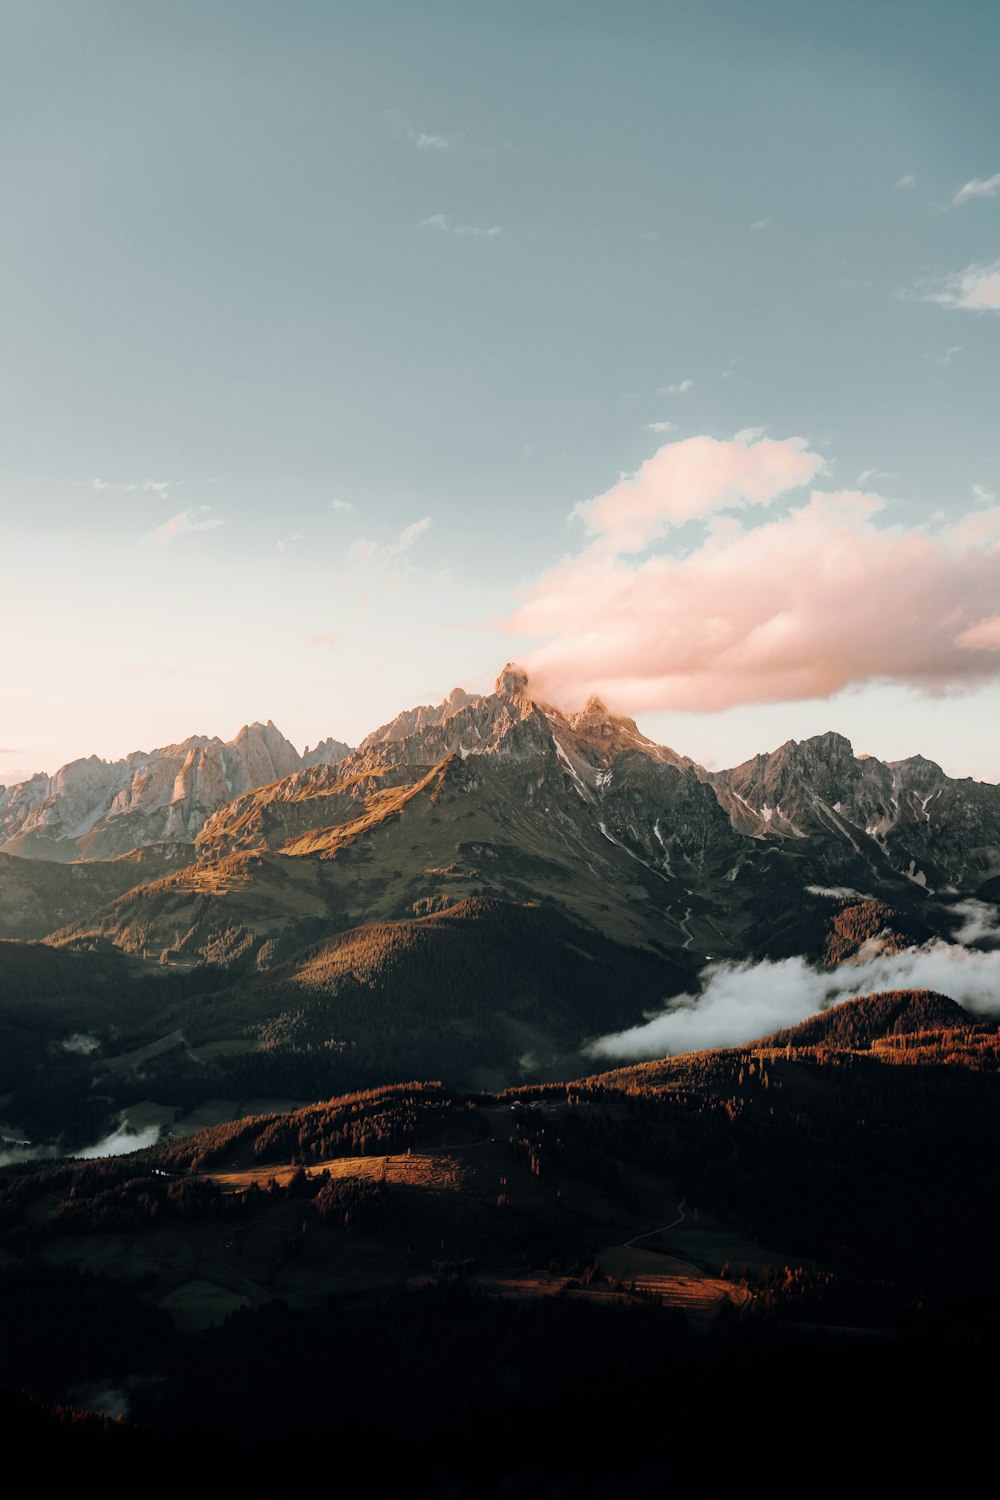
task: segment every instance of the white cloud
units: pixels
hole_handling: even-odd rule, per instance
[[[950,365],[954,356],[961,352],[962,346],[950,346],[941,354],[937,355],[933,354],[928,356],[934,364],[942,367]]]
[[[373,556],[378,550],[377,542],[365,539],[357,539],[347,548],[346,555],[350,561],[363,561]]]
[[[674,395],[687,393],[693,388],[695,383],[693,379],[689,378],[685,378],[679,382],[659,388],[658,394],[665,395]]]
[[[145,534],[140,541],[160,546],[176,541],[180,536],[189,535],[218,528],[224,524],[221,519],[207,514],[209,507],[190,507],[178,513],[161,526]]]
[[[458,143],[459,137],[447,137],[425,132],[421,132],[415,136],[414,143],[418,149],[448,152],[454,151]]]
[[[975,498],[980,504],[991,505],[996,499],[996,494],[978,483],[972,485],[972,492]]]
[[[991,263],[972,264],[960,272],[953,273],[948,276],[943,290],[922,295],[920,300],[936,303],[942,306],[971,311],[1000,311],[1000,259]]]
[[[956,206],[976,198],[991,198],[997,196],[1000,191],[1000,172],[987,179],[973,179],[965,183],[955,194],[952,203]]]
[[[995,905],[972,898],[954,903],[951,910],[961,917],[961,925],[954,935],[955,941],[964,945],[985,941],[992,942],[1000,938],[1000,912]]]
[[[810,894],[820,897],[837,900],[854,899],[876,899],[859,892],[849,887],[840,886],[836,887],[825,887],[817,885],[808,885],[805,889]]]
[[[800,956],[777,961],[711,964],[700,972],[701,992],[677,998],[664,1013],[641,1026],[596,1040],[587,1050],[591,1056],[603,1058],[643,1058],[749,1043],[773,1031],[793,1026],[843,1000],[872,993],[903,989],[927,989],[946,994],[977,1013],[996,1014],[1000,1009],[1000,952],[979,953],[940,940],[896,954],[879,954],[860,962],[849,961],[832,970],[817,970]],[[974,922],[969,913],[963,911],[965,933]]]
[[[892,189],[892,191],[909,189],[915,186],[917,180],[914,174],[906,174],[894,183]]]
[[[435,214],[417,224],[417,228],[430,227],[453,235],[473,237],[494,238],[500,235],[502,231],[500,226],[481,227],[450,223],[444,214]]]
[[[353,504],[339,499],[335,499],[330,502],[329,508],[336,512],[349,512],[353,510]]]
[[[660,434],[675,430],[676,424],[666,421],[654,421],[646,424],[647,429],[655,433]]]
[[[771,225],[771,221],[769,217],[765,217],[751,223],[749,227],[751,231],[762,231],[768,229]]]
[[[899,477],[891,471],[881,471],[876,468],[870,468],[861,472],[858,476],[856,481],[859,485],[863,485],[874,479],[894,479]]]

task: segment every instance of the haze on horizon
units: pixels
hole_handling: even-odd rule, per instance
[[[571,709],[595,691],[652,737],[716,768],[832,727],[883,760],[924,753],[953,774],[1000,781],[1000,462],[995,427],[1000,290],[1000,118],[992,62],[1000,45],[1000,11],[977,0],[804,8],[787,0],[627,8],[593,4],[475,8],[295,4],[43,0],[5,7],[1,301],[7,336],[0,508],[5,566],[0,616],[6,682],[0,728],[0,785],[92,752],[108,758],[269,718],[301,748],[331,734],[352,743],[408,705],[440,701],[455,684],[486,691],[505,659],[524,660],[540,693]]]

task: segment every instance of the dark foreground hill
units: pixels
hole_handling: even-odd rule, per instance
[[[409,1082],[228,1123],[121,1158],[9,1170],[0,1176],[0,1380],[9,1456],[33,1445],[39,1474],[76,1471],[76,1482],[120,1494],[145,1466],[148,1493],[166,1493],[185,1471],[224,1494],[281,1495],[320,1491],[348,1460],[376,1493],[638,1495],[743,1475],[763,1433],[779,1442],[782,1464],[815,1464],[817,1409],[826,1431],[852,1432],[860,1406],[893,1434],[885,1476],[945,1475],[958,1433],[984,1420],[1000,1310],[992,1257],[998,1229],[993,1152],[1000,1116],[998,1031],[930,994],[872,996],[831,1012],[837,1023],[731,1050],[703,1053],[498,1095]],[[823,1450],[824,1475],[844,1482],[858,1463],[853,1440]],[[65,1407],[125,1414],[121,1424],[71,1418]]]
[[[761,1041],[762,1046],[799,1048],[816,1046],[860,1050],[907,1036],[918,1037],[924,1034],[967,1028],[970,1022],[969,1013],[949,997],[932,991],[901,990],[854,999],[836,1006],[793,1027],[773,1033]]]

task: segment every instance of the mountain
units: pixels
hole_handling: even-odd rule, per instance
[[[274,729],[249,729],[236,739],[245,781],[295,759],[294,770],[222,801],[203,818],[196,788],[212,786],[210,766],[236,762],[219,742],[173,747],[193,791],[130,824],[125,791],[90,832],[108,840],[171,825],[194,838],[156,843],[115,859],[65,862],[0,855],[0,936],[37,939],[101,960],[109,946],[129,958],[128,979],[110,986],[96,974],[90,992],[101,1051],[85,1061],[45,1052],[67,1034],[58,993],[44,995],[12,1117],[43,1140],[148,1099],[194,1102],[211,1097],[313,1097],[413,1076],[415,1068],[467,1086],[579,1072],[588,1039],[640,1023],[673,996],[698,993],[706,964],[799,956],[828,967],[954,935],[968,921],[970,900],[994,900],[1000,862],[999,788],[953,779],[919,758],[889,766],[854,754],[848,740],[831,734],[788,745],[727,772],[710,773],[593,699],[573,714],[535,698],[524,673],[508,665],[489,695],[454,691],[442,704],[401,713],[336,761],[305,764]],[[142,1056],[141,1069],[118,1063],[105,1077],[102,1058]],[[980,904],[979,943],[990,945],[988,907]],[[68,791],[50,802],[51,818],[68,813]]]
[[[612,716],[596,699],[572,716],[531,698],[524,674],[508,667],[489,696],[454,695],[437,710],[419,709],[378,730],[335,766],[315,766],[233,799],[208,818],[195,840],[199,863],[123,898],[62,938],[94,931],[133,950],[175,950],[177,958],[205,957],[220,935],[256,952],[271,939],[284,901],[278,890],[295,886],[301,916],[326,917],[333,931],[368,921],[403,920],[477,897],[496,896],[521,904],[540,900],[616,942],[681,956],[681,968],[691,970],[691,945],[730,944],[709,911],[721,889],[727,909],[726,871],[755,844],[732,828],[712,789],[690,761],[642,736],[632,721]]]
[[[611,714],[596,697],[577,713],[566,713],[533,697],[525,674],[509,664],[486,696],[457,689],[440,706],[409,709],[334,762],[320,761],[218,802],[193,834],[195,861],[90,908],[90,917],[52,924],[62,941],[94,934],[168,962],[247,962],[267,966],[320,936],[371,922],[403,921],[488,896],[520,904],[540,901],[612,941],[671,957],[674,981],[691,980],[707,958],[807,954],[821,959],[830,938],[831,903],[838,895],[873,901],[872,919],[891,907],[896,945],[955,932],[957,899],[989,896],[1000,869],[1000,788],[951,778],[920,757],[890,765],[854,753],[844,737],[828,733],[716,774],[642,735],[632,720]],[[246,731],[268,754],[243,758],[244,778],[294,753],[286,742]],[[94,827],[128,835],[123,809]],[[164,810],[176,828],[190,802],[183,797]],[[184,826],[189,835],[204,812],[200,804]]]
[[[792,740],[770,754],[760,755],[731,770],[713,773],[711,781],[734,826],[758,839],[824,847],[819,863],[832,872],[850,845],[856,863],[866,866],[876,877],[890,871],[928,890],[949,885],[976,887],[1000,872],[1000,789],[990,784],[947,777],[940,767],[919,755],[888,764],[868,755],[856,756],[848,739],[831,732],[800,743]]]
[[[136,1460],[123,1494],[157,1474],[176,1493],[173,1453],[228,1494],[311,1493],[336,1482],[331,1432],[376,1455],[392,1430],[393,1487],[433,1495],[481,1488],[485,1452],[505,1493],[651,1494],[701,1480],[722,1424],[739,1483],[764,1434],[777,1431],[805,1474],[815,1459],[815,1415],[846,1389],[854,1409],[875,1410],[891,1434],[922,1421],[916,1462],[926,1477],[925,1430],[942,1433],[943,1474],[953,1466],[955,1425],[986,1424],[990,1387],[975,1363],[991,1359],[998,1316],[991,1258],[997,1227],[992,1181],[1000,1044],[996,1026],[932,991],[868,994],[751,1045],[676,1056],[585,1077],[588,1039],[639,1024],[673,996],[697,993],[707,961],[800,955],[833,967],[953,934],[976,911],[983,945],[1000,885],[1000,790],[951,778],[921,758],[883,765],[829,733],[711,773],[592,699],[576,714],[539,701],[523,673],[508,665],[491,692],[404,711],[351,750],[327,742],[300,757],[272,726],[251,726],[229,746],[199,739],[117,764],[85,761],[1,795],[0,934],[47,941],[0,943],[0,1139],[0,1303],[0,1425],[36,1465],[65,1441],[64,1484]],[[121,1150],[130,1128],[149,1149],[107,1160],[25,1162],[28,1151]],[[206,1468],[199,1445],[208,1410],[223,1468]],[[133,1412],[93,1430],[68,1408]],[[623,1434],[622,1473],[607,1467],[607,1431]],[[705,1391],[736,1391],[722,1418]]]
[[[66,862],[82,859],[112,859],[134,849],[163,842],[190,843],[212,812],[242,792],[281,779],[305,767],[336,762],[350,747],[330,738],[301,756],[271,721],[244,726],[230,742],[199,736],[150,752],[133,752],[117,762],[106,762],[94,756],[69,763],[50,777],[41,773],[11,788],[0,788],[0,851],[17,856]]]

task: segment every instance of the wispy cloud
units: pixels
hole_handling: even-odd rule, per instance
[[[94,478],[91,482],[92,489],[96,492],[113,492],[118,493],[141,492],[154,493],[165,498],[171,489],[183,485],[184,480],[168,481],[154,481],[150,479],[144,479],[127,483],[107,481],[100,478]]]
[[[961,350],[962,346],[951,346],[939,354],[930,354],[928,357],[932,363],[940,367],[949,366],[953,359]]]
[[[329,503],[329,508],[336,512],[349,512],[353,510],[353,505],[341,499],[334,499]]]
[[[856,482],[860,485],[864,485],[873,480],[898,478],[898,475],[891,471],[881,471],[876,468],[868,468],[859,474]]]
[[[388,109],[383,112],[383,118],[388,122],[399,139],[404,140],[419,150],[441,153],[452,153],[460,149],[463,139],[462,133],[445,135],[416,129],[405,115],[400,110]]]
[[[974,496],[978,503],[988,505],[994,504],[996,497],[994,492],[975,482],[971,488]]]
[[[1000,259],[991,263],[972,264],[963,270],[949,275],[942,290],[919,294],[919,299],[946,307],[971,311],[1000,311]]]
[[[424,517],[406,527],[400,532],[396,541],[388,550],[391,555],[398,555],[409,550],[420,536],[432,525],[430,517]]]
[[[449,221],[448,217],[443,214],[435,214],[417,224],[416,228],[431,228],[451,234],[461,236],[485,238],[494,238],[500,235],[502,231],[500,226],[496,225],[485,227],[457,224]]]
[[[977,198],[991,198],[997,196],[1000,191],[1000,172],[987,179],[973,179],[967,182],[956,192],[952,201],[954,207]]]
[[[524,659],[540,694],[570,707],[596,692],[612,707],[633,713],[661,709],[715,712],[742,705],[828,697],[848,687],[875,682],[904,684],[931,695],[971,689],[1000,678],[1000,507],[974,507],[933,527],[886,524],[884,499],[859,490],[819,491],[788,506],[791,491],[810,484],[826,465],[801,439],[738,438],[727,442],[701,436],[667,443],[637,471],[573,512],[586,526],[587,542],[535,579],[507,624],[513,632],[545,641]],[[701,543],[672,552],[671,532],[695,522],[703,529]],[[773,519],[763,513],[780,500],[783,506]]]
[[[676,424],[666,421],[654,421],[646,424],[647,430],[660,434],[675,430]]]
[[[306,644],[311,647],[328,649],[338,647],[344,639],[341,632],[324,632],[308,638]]]
[[[289,538],[279,539],[276,544],[277,550],[284,552],[288,546],[303,540],[302,534],[298,533],[293,533]]]
[[[749,227],[751,231],[762,231],[768,229],[771,225],[771,221],[769,217],[765,217],[751,223]]]
[[[173,542],[181,537],[218,528],[224,524],[222,520],[207,513],[208,507],[190,508],[181,511],[161,526],[147,533],[141,538],[142,542],[162,546]]]
[[[409,552],[420,537],[433,523],[428,515],[403,528],[392,541],[381,545],[373,539],[358,539],[348,547],[346,555],[350,561],[359,562],[375,559],[379,565],[391,559],[397,559]]]
[[[684,394],[693,389],[695,383],[692,378],[686,378],[678,382],[659,388],[658,394],[665,395],[673,395]]]
[[[421,132],[416,135],[414,143],[418,149],[450,152],[455,149],[459,139],[458,137],[447,137],[425,132]]]
[[[909,189],[915,187],[917,180],[915,175],[911,173],[903,176],[892,185],[892,191],[903,190]]]

